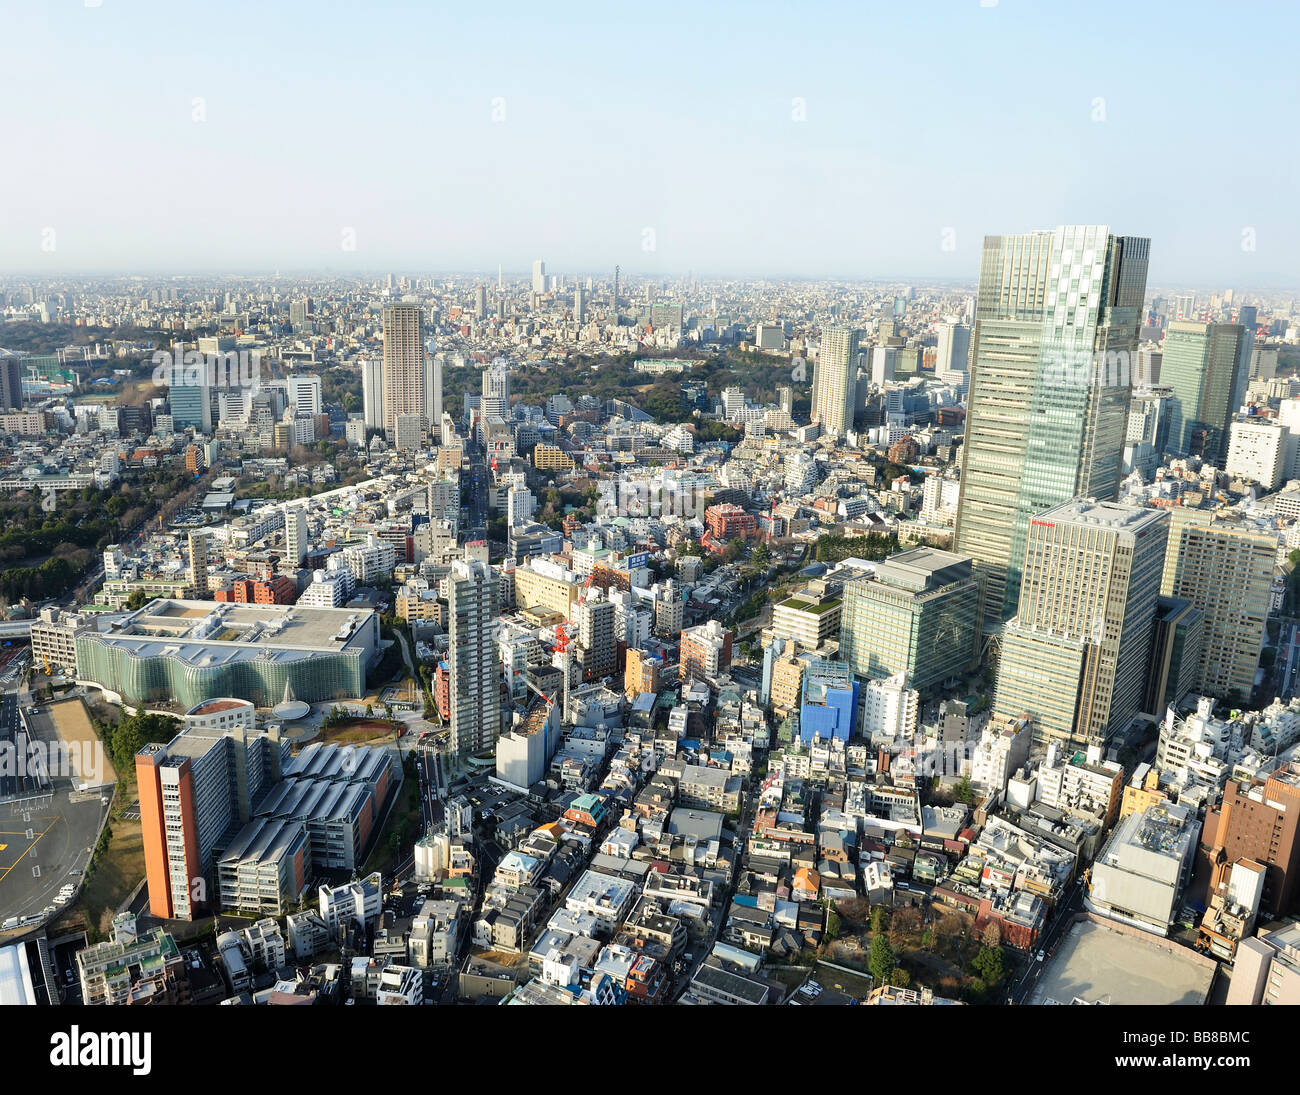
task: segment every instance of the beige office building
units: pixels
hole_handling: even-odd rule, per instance
[[[1243,703],[1250,698],[1264,640],[1278,540],[1276,532],[1239,517],[1177,507],[1171,511],[1171,524],[1160,594],[1185,599],[1205,614],[1200,664],[1195,688],[1205,694],[1223,698],[1235,690]]]
[[[1037,740],[1061,738],[1080,744],[1103,741],[1124,728],[1140,712],[1169,522],[1167,511],[1088,500],[1076,500],[1044,511],[1029,523],[1017,616],[1005,626],[998,674],[994,722],[1029,717]]]
[[[571,618],[572,607],[579,597],[583,587],[574,573],[548,560],[532,560],[530,565],[517,567],[515,571],[515,591],[516,603],[520,608],[549,610],[560,614],[567,619]]]

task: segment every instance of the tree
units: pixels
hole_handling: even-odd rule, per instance
[[[139,727],[134,719],[128,719],[121,722],[112,735],[112,753],[115,764],[120,771],[128,771],[134,763],[134,758],[145,743]]]
[[[755,565],[760,568],[766,568],[770,561],[771,553],[766,543],[760,542],[754,549],[752,555],[752,560]]]
[[[991,920],[987,925],[983,934],[982,940],[985,946],[992,948],[1000,947],[1001,941],[1001,926],[999,922],[995,920]]]
[[[873,936],[870,952],[868,966],[877,987],[888,983],[896,963],[896,956],[887,938],[882,934],[877,934]]]
[[[841,931],[841,918],[833,907],[828,910],[826,926],[826,938],[831,941],[838,939]]]
[[[979,976],[984,983],[990,986],[996,985],[1002,978],[1004,971],[1004,961],[1001,947],[984,945],[980,949],[971,964],[972,971]]]
[[[871,911],[871,930],[873,934],[878,934],[884,932],[888,927],[888,911],[886,907],[882,905],[878,905]]]

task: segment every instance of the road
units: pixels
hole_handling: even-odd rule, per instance
[[[486,539],[489,513],[488,492],[490,478],[488,466],[478,458],[468,466],[469,486],[468,526],[465,531],[466,540]]]
[[[1031,952],[1028,966],[1017,982],[1008,989],[1008,1002],[1012,1004],[1023,1004],[1032,993],[1043,971],[1050,962],[1056,946],[1074,921],[1075,914],[1082,909],[1083,880],[1081,876],[1074,883],[1065,899],[1055,912],[1051,922]],[[1036,953],[1041,950],[1047,955],[1042,962],[1036,960]]]
[[[1278,659],[1281,664],[1280,677],[1280,695],[1284,700],[1290,698],[1295,694],[1297,675],[1300,671],[1300,622],[1290,621],[1283,625],[1283,633],[1280,637],[1286,642],[1282,649],[1284,657]]]
[[[419,681],[415,666],[410,651],[405,634],[405,625],[395,629],[394,632],[400,646],[405,664],[410,675],[414,680]]]

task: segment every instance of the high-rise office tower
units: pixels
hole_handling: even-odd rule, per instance
[[[1190,321],[1177,321],[1169,325],[1164,340],[1160,374],[1162,386],[1173,391],[1170,419],[1170,451],[1181,456],[1198,455],[1221,469],[1226,456],[1231,418],[1236,409],[1234,398],[1244,328],[1239,325]]]
[[[208,556],[207,545],[208,535],[206,531],[193,531],[188,534],[188,546],[190,581],[196,599],[206,599],[209,593],[208,570]]]
[[[480,404],[484,421],[509,419],[510,409],[510,371],[508,366],[503,364],[494,364],[482,373],[482,398]]]
[[[1031,718],[1036,740],[1063,738],[1074,744],[1100,743],[1125,728],[1141,710],[1169,524],[1167,511],[1107,502],[1075,500],[1047,510],[1030,520],[1017,615],[1004,627],[996,690],[994,725],[1006,719]]]
[[[1200,666],[1196,687],[1205,695],[1224,697],[1235,690],[1241,703],[1249,700],[1264,641],[1278,541],[1276,532],[1250,519],[1179,507],[1171,510],[1171,527],[1160,594],[1188,601],[1205,614]]]
[[[533,261],[532,268],[532,276],[531,283],[533,293],[540,295],[546,292],[546,281],[545,262],[540,259]]]
[[[422,309],[416,304],[396,304],[383,310],[383,330],[384,336],[383,361],[384,430],[393,437],[397,415],[426,415],[424,372],[425,353]]]
[[[1172,393],[1166,388],[1135,387],[1131,398],[1127,422],[1122,472],[1126,475],[1136,470],[1149,482],[1152,478],[1169,446],[1170,415],[1173,399]]]
[[[431,341],[426,350],[424,367],[425,403],[427,424],[431,431],[438,429],[441,422],[443,406],[443,378],[444,358],[442,354],[433,352],[433,345]]]
[[[306,515],[301,507],[285,506],[284,511],[286,554],[286,565],[293,568],[300,567],[308,547],[308,531]]]
[[[284,381],[288,403],[296,409],[297,413],[315,415],[323,413],[324,407],[321,391],[320,376],[299,374],[290,376]]]
[[[363,397],[363,417],[367,429],[381,430],[385,428],[384,365],[382,358],[363,358],[360,363],[362,375]]]
[[[778,404],[781,410],[788,414],[792,414],[794,402],[793,389],[789,386],[778,386],[777,391]]]
[[[882,387],[895,379],[897,365],[898,349],[894,347],[879,346],[872,348],[870,378],[871,383],[878,387]]]
[[[487,314],[487,299],[486,288],[483,284],[475,287],[475,296],[474,313],[476,318],[481,319],[485,318]]]
[[[971,560],[949,552],[922,547],[900,553],[877,565],[874,574],[845,582],[840,624],[840,656],[860,678],[879,679],[905,673],[912,688],[927,694],[970,671],[979,661],[980,582],[973,572]]]
[[[968,367],[971,329],[963,324],[948,322],[939,325],[937,333],[936,359],[935,368],[936,374],[948,371],[966,371]]]
[[[21,411],[23,407],[22,378],[21,359],[15,354],[0,350],[0,411]]]
[[[1198,318],[1195,311],[1195,294],[1179,294],[1174,297],[1173,310],[1173,320],[1178,321],[1190,321]]]
[[[973,557],[985,580],[985,630],[993,629],[1015,613],[1019,596],[1019,578],[1028,523],[1034,515],[1078,496],[1108,501],[1117,498],[1131,385],[1129,369],[1136,348],[1150,242],[1143,238],[1114,236],[1103,226],[1063,226],[1056,230],[985,238],[971,357],[969,405],[954,550]]]
[[[185,351],[183,342],[177,342],[172,346],[173,362],[168,393],[168,402],[174,429],[179,430],[188,427],[205,434],[212,432],[211,389],[206,361],[185,363]]]
[[[854,328],[828,327],[823,333],[815,366],[812,390],[812,420],[820,424],[824,433],[842,439],[853,420],[853,402],[856,380],[856,369],[860,332]]]
[[[1238,411],[1244,401],[1249,381],[1257,328],[1257,308],[1253,306],[1241,306],[1238,312],[1237,322],[1242,328],[1231,406],[1234,414]]]
[[[579,287],[574,290],[574,298],[573,309],[574,321],[579,324],[585,322],[586,296],[583,289]]]
[[[500,724],[500,699],[502,676],[497,643],[493,640],[492,625],[496,609],[495,582],[489,566],[480,562],[457,560],[452,563],[448,584],[448,613],[450,688],[450,747],[463,757],[492,747],[498,735]]]

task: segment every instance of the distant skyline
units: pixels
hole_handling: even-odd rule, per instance
[[[552,272],[586,277],[620,264],[626,277],[976,281],[982,237],[1078,222],[1152,239],[1149,285],[1272,290],[1300,286],[1299,154],[1290,107],[1299,99],[1293,54],[1300,18],[1292,4],[1140,6],[1103,1],[1076,9],[1016,0],[950,0],[921,7],[847,4],[661,4],[624,13],[577,1],[549,9],[512,2],[442,11],[382,1],[349,12],[315,2],[188,8],[148,1],[102,0],[97,7],[28,5],[7,13],[0,63],[10,86],[0,187],[0,275],[298,271],[350,276],[505,268],[523,277],[536,257]]]

